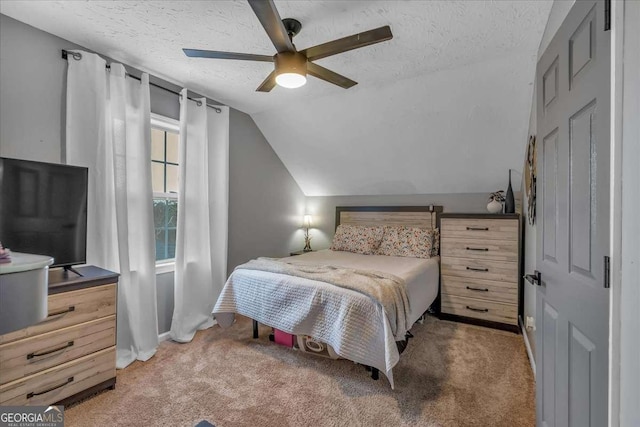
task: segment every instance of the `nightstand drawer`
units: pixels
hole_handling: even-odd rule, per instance
[[[515,283],[475,279],[469,279],[442,275],[442,292],[450,295],[466,297],[513,304],[517,304],[518,300],[518,289]]]
[[[446,257],[453,257],[483,259],[518,262],[518,240],[484,240],[464,238],[454,238],[446,236],[441,239],[441,256]]]
[[[485,219],[463,218],[442,218],[441,223],[441,236],[451,238],[461,238],[487,240],[487,239],[496,240],[507,240],[518,241],[518,235],[519,223],[517,219]]]
[[[115,329],[116,325],[116,319],[114,315],[108,317],[66,328],[22,340],[0,345],[0,385],[32,374],[115,345],[116,341]]]
[[[443,257],[441,262],[442,264],[442,275],[470,278],[472,279],[491,280],[517,284],[518,276],[518,262],[508,262],[489,260],[478,260],[466,258],[461,258]]]
[[[55,330],[116,314],[116,284],[108,284],[80,290],[48,295],[48,309],[49,317],[41,322],[23,329],[0,336],[0,345],[13,341],[30,337]]]
[[[441,308],[442,312],[455,315],[503,323],[513,325],[517,325],[517,305],[496,302],[456,296],[443,293],[442,296]]]
[[[77,393],[115,377],[115,347],[109,348],[38,373],[0,386],[0,406],[51,405]]]

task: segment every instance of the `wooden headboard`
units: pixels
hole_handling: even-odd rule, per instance
[[[443,210],[443,206],[429,205],[427,206],[358,206],[336,207],[336,215],[335,224],[336,230],[339,224],[366,225],[371,226],[390,225],[407,226],[421,228],[439,228],[440,224],[440,215]]]

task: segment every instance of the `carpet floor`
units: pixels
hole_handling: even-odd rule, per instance
[[[199,332],[190,344],[163,342],[151,360],[134,364],[118,372],[116,390],[104,392],[65,410],[66,426],[194,426],[204,419],[217,427],[236,426],[528,426],[535,426],[534,380],[521,336],[511,333],[429,318],[422,325],[416,324],[411,331],[415,335],[394,370],[396,389],[392,390],[382,374],[380,381],[373,381],[361,366],[346,360],[335,361],[291,350],[268,341],[269,328],[261,327],[259,340],[251,339],[251,321],[242,317],[229,329],[213,328]]]

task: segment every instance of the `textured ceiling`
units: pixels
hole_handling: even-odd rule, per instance
[[[293,41],[300,49],[384,25],[392,26],[393,40],[317,61],[321,64],[360,83],[348,91],[310,77],[306,86],[292,91],[277,87],[270,93],[258,93],[254,90],[273,68],[269,63],[186,58],[180,48],[186,47],[273,55],[274,49],[246,1],[1,1],[0,12],[36,27],[189,88],[251,114],[288,169],[306,194],[376,194],[489,191],[504,181],[508,167],[520,169],[527,130],[536,53],[552,2],[542,0],[518,1],[275,1],[282,17],[294,17],[302,22],[303,30]],[[447,158],[433,159],[434,153],[447,153]]]

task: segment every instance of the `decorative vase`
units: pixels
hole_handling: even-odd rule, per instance
[[[509,170],[509,182],[508,187],[505,198],[505,208],[504,212],[508,214],[511,213],[515,213],[515,203],[514,196],[511,183],[511,170]]]
[[[487,204],[487,210],[491,213],[495,214],[501,212],[502,208],[502,203],[496,200],[493,200]]]

